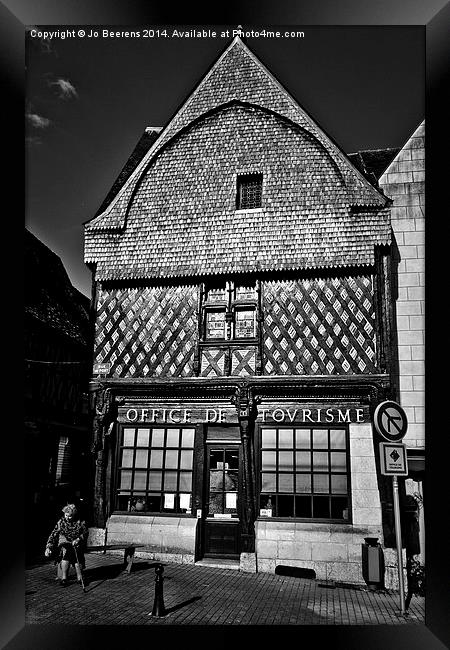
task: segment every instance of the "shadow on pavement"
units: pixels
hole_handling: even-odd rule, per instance
[[[116,564],[110,564],[87,568],[85,572],[86,578],[91,581],[113,579],[126,572],[123,564],[114,563]],[[130,575],[155,567],[154,563],[145,562],[134,563]]]
[[[179,604],[172,607],[166,608],[166,614],[169,614],[179,610],[180,609],[188,605],[201,599],[203,597],[199,596],[195,596]]]
[[[112,564],[110,565],[104,565],[86,569],[85,574],[86,581],[92,582],[93,581],[102,581],[115,578],[119,576],[123,571],[123,566],[120,564]]]
[[[134,562],[133,565],[130,575],[141,572],[142,571],[154,568],[158,565],[151,562],[144,562],[140,561],[138,562]]]
[[[152,562],[140,562],[133,565],[131,573],[129,575],[125,570],[123,564],[114,564],[97,566],[86,569],[84,576],[86,587],[86,591],[91,591],[99,586],[106,581],[115,579],[122,575],[127,577],[140,572],[148,570],[158,565]]]

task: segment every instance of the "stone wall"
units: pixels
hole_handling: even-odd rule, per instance
[[[142,544],[144,548],[136,550],[136,556],[176,563],[194,563],[197,520],[193,518],[126,515],[112,515],[109,519],[107,525],[107,544],[127,543]]]
[[[395,278],[394,295],[396,299],[396,325],[398,341],[398,365],[396,373],[399,391],[398,398],[408,417],[408,430],[404,440],[408,447],[424,447],[424,317],[424,286],[425,200],[425,124],[423,121],[380,178],[380,187],[386,195],[393,199],[393,205],[391,209],[392,227],[396,248],[397,266]]]
[[[365,584],[362,574],[362,546],[365,537],[378,537],[382,543],[381,506],[378,489],[372,431],[372,424],[351,424],[350,430],[351,482],[352,524],[314,523],[267,520],[257,520],[256,525],[256,546],[258,571],[274,572],[277,565],[285,565],[313,569],[318,579],[342,581],[358,584]]]

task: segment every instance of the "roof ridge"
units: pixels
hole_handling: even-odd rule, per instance
[[[383,148],[373,149],[362,149],[357,151],[351,152],[348,153],[347,156],[360,154],[374,152],[397,150],[401,148],[399,147],[381,147]]]

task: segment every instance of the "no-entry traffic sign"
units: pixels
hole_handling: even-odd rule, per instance
[[[402,408],[395,401],[385,401],[377,405],[374,416],[374,424],[377,431],[382,437],[390,442],[398,442],[402,440],[407,430],[408,423],[406,414]]]

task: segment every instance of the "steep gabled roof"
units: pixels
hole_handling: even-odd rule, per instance
[[[281,85],[249,49],[240,38],[236,37],[196,88],[162,132],[111,203],[104,212],[86,224],[88,229],[113,229],[123,227],[126,210],[136,184],[151,160],[162,147],[182,129],[204,114],[219,106],[234,100],[256,105],[277,113],[302,127],[316,138],[321,143],[338,166],[347,182],[352,184],[362,193],[367,205],[384,203],[381,194],[349,163],[348,159]],[[363,200],[359,198],[361,205]]]
[[[270,120],[273,115],[292,129],[304,133],[310,145],[321,150],[339,178],[339,200],[334,202],[334,208],[320,209],[325,200],[316,204],[308,216],[308,209],[298,207],[295,231],[299,250],[289,241],[289,257],[283,262],[282,269],[332,265],[348,265],[373,263],[373,245],[389,243],[389,215],[386,209],[388,201],[381,191],[374,187],[330,138],[298,104],[237,36],[226,49],[167,125],[106,208],[85,225],[86,236],[85,263],[97,263],[97,277],[105,279],[176,276],[186,274],[203,274],[215,258],[196,263],[200,243],[195,241],[191,251],[178,256],[176,242],[187,233],[181,230],[183,215],[170,215],[169,221],[161,221],[162,215],[156,216],[153,226],[143,216],[147,193],[157,191],[154,187],[149,188],[145,181],[147,173],[166,149],[183,134],[193,132],[197,124],[214,117],[229,107],[262,113]],[[262,266],[256,263],[254,268],[276,269],[281,267],[270,263],[270,254],[284,244],[276,241],[276,232],[291,230],[290,216],[284,209],[277,215],[267,213],[252,224],[249,220],[245,229],[246,249],[237,251],[238,241],[242,234],[233,230],[236,222],[233,215],[220,215],[215,240],[215,250],[222,258],[235,259],[231,265],[218,265],[210,271],[215,273],[250,271],[254,262],[264,260]],[[156,229],[156,224],[163,225],[163,232],[157,239],[167,237],[166,246],[155,246],[155,236],[150,251],[148,244],[152,238],[149,229]],[[127,221],[129,213],[134,220],[128,233]],[[170,258],[162,259],[161,251],[169,251]],[[353,209],[359,205],[358,218],[354,217]],[[192,219],[186,217],[192,233]],[[323,236],[327,242],[324,250],[321,242]],[[204,224],[200,224],[199,232],[204,232]],[[210,220],[211,229],[215,228],[214,220]],[[136,205],[138,198],[140,209],[138,214]],[[333,256],[333,248],[340,253]]]

